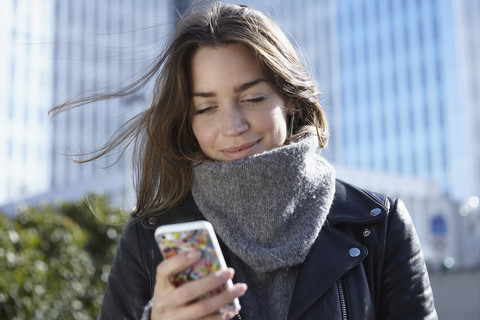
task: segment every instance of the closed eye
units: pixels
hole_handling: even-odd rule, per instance
[[[203,114],[208,112],[214,109],[214,107],[210,106],[211,107],[206,107],[201,109],[195,110],[194,114],[197,115]]]
[[[245,102],[250,103],[259,103],[264,101],[268,98],[266,96],[262,96],[260,97],[249,99],[244,100]]]

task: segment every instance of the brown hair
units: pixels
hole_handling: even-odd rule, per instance
[[[191,57],[201,46],[216,46],[231,43],[242,43],[252,50],[270,81],[293,107],[289,110],[287,143],[301,139],[306,134],[308,126],[314,126],[317,130],[320,147],[325,147],[328,140],[328,128],[325,116],[319,101],[319,95],[314,82],[302,65],[291,43],[275,22],[265,14],[246,6],[225,4],[215,1],[202,1],[193,5],[179,21],[172,36],[151,70],[136,82],[114,94],[93,96],[55,107],[49,112],[54,116],[59,112],[98,100],[127,95],[138,90],[156,76],[153,101],[149,108],[122,126],[105,145],[85,161],[90,161],[103,156],[119,147],[123,143],[134,142],[134,166],[136,170],[136,187],[137,197],[136,218],[150,216],[153,212],[173,207],[181,203],[189,195],[192,179],[193,161],[204,158],[191,127],[191,93],[188,75]]]

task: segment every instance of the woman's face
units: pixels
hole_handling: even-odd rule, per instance
[[[283,145],[287,136],[286,113],[286,103],[284,98],[267,79],[260,65],[247,47],[241,44],[230,44],[225,46],[211,47],[202,47],[192,56],[191,70],[192,92],[193,102],[192,129],[203,153],[212,160],[221,161],[232,161],[266,151]]]

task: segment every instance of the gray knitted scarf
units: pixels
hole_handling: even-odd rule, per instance
[[[219,236],[231,251],[256,272],[268,272],[300,264],[304,261],[326,218],[333,200],[335,173],[334,168],[320,155],[317,136],[312,134],[299,142],[284,146],[246,158],[230,162],[205,162],[195,167],[192,191],[195,202],[207,220],[211,222]]]
[[[244,319],[286,319],[299,265],[303,262],[318,235],[332,204],[335,188],[335,172],[332,166],[321,156],[316,135],[312,134],[301,141],[246,158],[230,162],[206,162],[195,167],[192,193],[196,204],[207,220],[211,222],[218,235],[231,251],[228,257],[231,265],[236,271],[235,281],[246,282],[249,288],[241,300]]]

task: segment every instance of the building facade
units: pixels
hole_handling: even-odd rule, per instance
[[[125,98],[105,100],[60,114],[51,122],[47,111],[58,104],[93,93],[114,92],[135,81],[147,68],[158,54],[168,32],[178,17],[178,13],[185,9],[189,1],[176,0],[164,1],[132,0],[109,1],[7,0],[0,4],[0,35],[5,46],[0,51],[0,91],[0,178],[3,182],[0,186],[0,206],[12,214],[22,202],[35,203],[41,201],[70,200],[78,199],[91,192],[99,192],[109,194],[114,203],[128,210],[134,205],[134,200],[130,162],[124,157],[117,162],[119,154],[100,160],[82,164],[72,161],[85,159],[89,153],[101,147],[115,130],[133,115],[146,108],[149,103],[149,87]]]
[[[465,156],[466,166],[471,178],[464,180],[471,196],[480,196],[480,160],[480,67],[480,38],[477,31],[480,30],[480,2],[473,0],[453,1],[453,12],[457,27],[456,42],[455,46],[458,50],[459,66],[459,85],[462,109],[461,111],[464,122],[462,126],[465,133],[465,150],[459,151]]]
[[[461,266],[480,265],[479,227],[480,217],[476,222],[461,220],[458,206],[480,195],[479,174],[480,167],[479,146],[479,61],[478,19],[480,15],[480,4],[475,1],[409,1],[347,0],[335,2],[335,38],[338,57],[334,113],[336,140],[335,163],[339,166],[378,173],[396,189],[393,194],[404,198],[408,204],[424,247],[432,259],[437,260],[442,256],[453,255]],[[375,189],[383,178],[371,174],[356,182],[365,187]],[[423,192],[422,185],[430,185],[428,194]]]
[[[439,184],[442,191],[459,200],[475,191],[464,182],[471,180],[471,167],[468,163],[470,156],[466,129],[465,107],[462,103],[458,72],[460,64],[456,43],[458,25],[453,14],[453,1],[387,1],[366,0],[362,1],[343,1],[337,3],[337,37],[339,52],[339,84],[336,126],[340,136],[337,140],[340,149],[335,160],[342,165],[357,167],[384,172],[390,172],[432,180]]]
[[[49,190],[49,179],[51,172],[50,134],[51,130],[48,119],[47,113],[52,100],[51,86],[52,76],[53,38],[52,34],[54,17],[53,8],[54,0],[42,0],[20,1],[1,1],[0,6],[0,37],[2,44],[0,51],[0,182],[0,204],[17,201]]]
[[[114,92],[132,83],[156,56],[173,19],[170,2],[141,0],[103,1],[89,0],[85,1],[55,1],[55,34],[53,92],[54,104],[60,104],[69,99],[94,93]],[[61,114],[54,119],[52,140],[54,148],[52,158],[51,193],[57,197],[69,199],[79,197],[88,192],[102,192],[111,195],[113,202],[126,208],[131,208],[134,204],[128,159],[122,158],[117,162],[119,154],[91,162],[79,164],[71,160],[82,160],[88,158],[87,154],[96,150],[106,143],[111,134],[117,129],[130,117],[139,111],[145,109],[150,101],[145,89],[129,97],[100,101]]]

